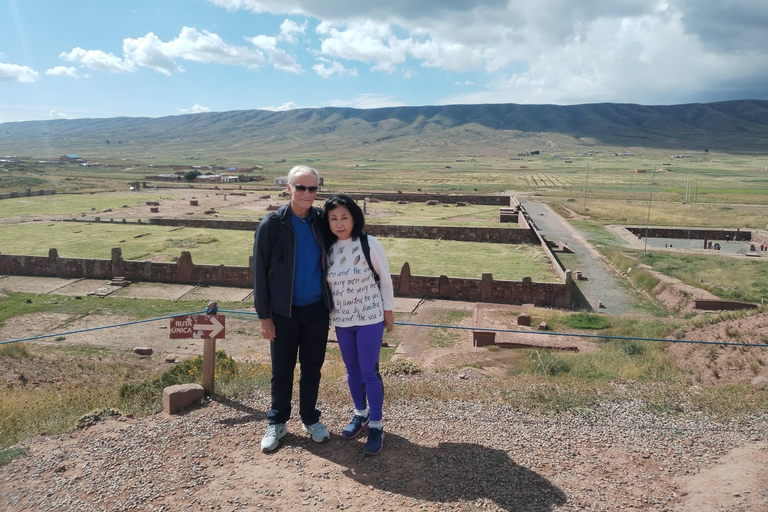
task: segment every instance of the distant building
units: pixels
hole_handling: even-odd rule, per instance
[[[84,163],[87,161],[78,155],[74,154],[69,154],[71,155],[64,155],[59,158],[60,161],[68,163]]]

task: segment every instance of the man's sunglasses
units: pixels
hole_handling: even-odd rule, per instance
[[[291,184],[292,187],[296,190],[300,192],[310,191],[308,192],[313,193],[317,192],[318,188],[317,186],[309,186],[309,187],[302,185],[297,185]]]

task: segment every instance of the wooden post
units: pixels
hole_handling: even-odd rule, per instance
[[[214,393],[215,382],[216,350],[216,339],[204,339],[203,368],[203,387],[206,395],[210,395]]]

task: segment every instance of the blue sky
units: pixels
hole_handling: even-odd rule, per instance
[[[606,102],[652,104],[671,104],[742,99],[768,99],[768,3],[764,0],[536,0],[390,0],[382,3],[359,0],[49,0],[0,0],[0,122],[61,118],[158,117],[187,113],[249,109],[285,110],[294,108],[336,106],[363,108],[479,103],[573,104]]]

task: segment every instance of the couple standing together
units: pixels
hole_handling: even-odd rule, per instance
[[[299,397],[302,428],[316,443],[331,439],[316,406],[330,323],[334,326],[347,374],[347,379],[355,410],[352,420],[342,431],[341,436],[349,440],[368,430],[364,451],[367,456],[382,452],[384,436],[382,420],[383,384],[378,368],[384,330],[391,331],[394,324],[394,294],[386,255],[379,241],[363,233],[364,213],[350,197],[338,195],[327,200],[323,210],[314,206],[320,177],[315,169],[300,165],[290,169],[287,186],[290,202],[265,218],[256,230],[253,263],[255,308],[260,320],[261,335],[270,341],[271,367],[271,408],[268,414],[269,424],[261,443],[261,451],[268,452],[278,448],[279,440],[288,433],[286,423],[290,417],[294,370],[298,359],[300,366]]]

